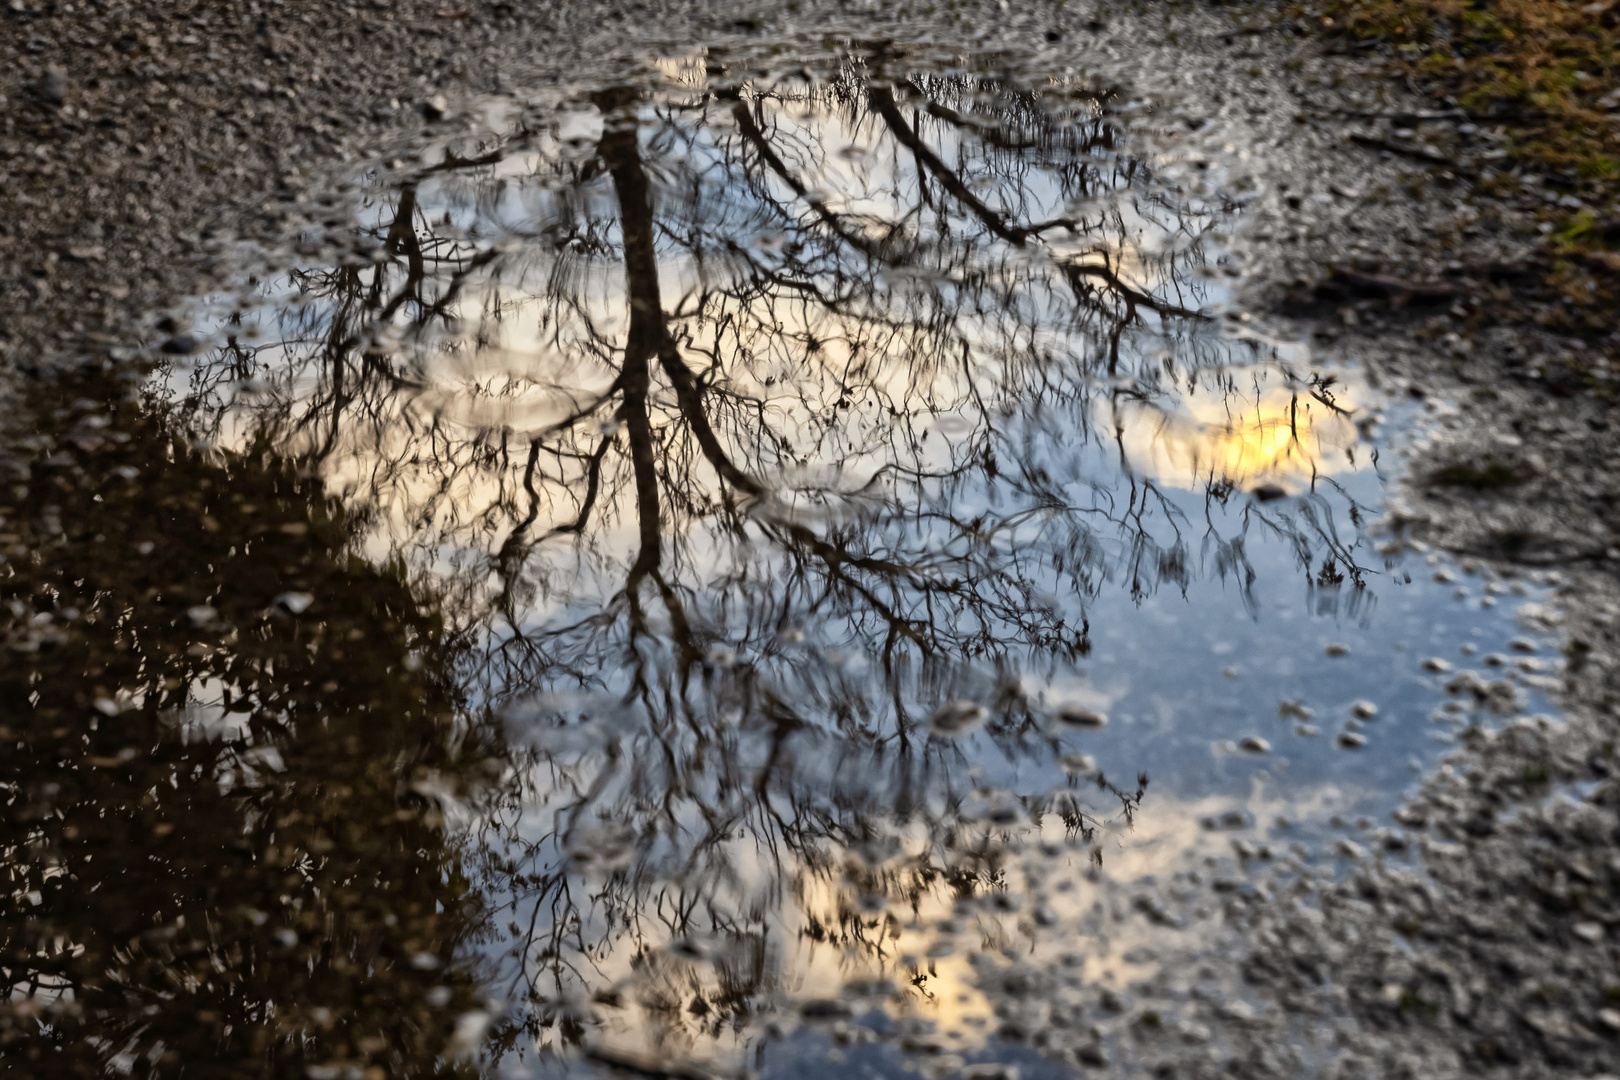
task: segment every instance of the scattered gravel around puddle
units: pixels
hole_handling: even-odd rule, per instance
[[[1094,7],[974,6],[923,18],[809,3],[750,22],[714,5],[559,5],[529,16],[510,6],[395,2],[363,5],[107,5],[91,13],[12,3],[0,52],[11,78],[1,89],[0,361],[22,371],[103,357],[135,340],[159,347],[184,332],[154,328],[150,313],[200,292],[253,241],[274,252],[338,177],[420,140],[423,125],[452,122],[466,97],[586,75],[578,61],[724,40],[742,48],[822,30],[1023,50],[1182,99],[1187,128],[1257,177],[1248,223],[1226,271],[1246,301],[1233,315],[1366,370],[1385,393],[1438,416],[1413,451],[1406,494],[1389,515],[1399,537],[1518,573],[1557,567],[1556,605],[1523,616],[1560,640],[1568,664],[1555,680],[1562,719],[1513,721],[1494,734],[1476,728],[1391,822],[1358,824],[1329,851],[1274,849],[1239,835],[1232,857],[1119,903],[1113,921],[1144,920],[1173,933],[1148,981],[1115,989],[1015,961],[980,972],[1005,1014],[1004,1036],[1081,1067],[1140,1068],[1165,1076],[1596,1076],[1612,1069],[1620,1048],[1620,787],[1616,779],[1615,660],[1620,542],[1610,381],[1577,344],[1535,329],[1491,327],[1476,317],[1490,300],[1488,268],[1524,259],[1532,239],[1531,206],[1470,198],[1465,177],[1497,160],[1490,132],[1467,132],[1390,85],[1357,79],[1361,62],[1273,32],[1273,8],[1130,15]],[[310,600],[290,593],[278,601],[295,615]]]

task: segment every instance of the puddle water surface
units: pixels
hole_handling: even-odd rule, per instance
[[[6,1054],[85,1052],[126,1074],[201,1059],[273,1063],[287,1075],[364,1077],[454,1071],[795,1075],[834,1060],[881,1075],[1013,1061],[1034,1077],[1107,1058],[1110,1035],[1063,1003],[1174,975],[1221,921],[1220,898],[1256,859],[1332,865],[1339,836],[1377,848],[1403,792],[1465,727],[1537,710],[1557,649],[1512,621],[1541,587],[1426,561],[1380,524],[1390,465],[1377,452],[1388,406],[1360,380],[1236,317],[1219,271],[1242,217],[1208,159],[1150,148],[1086,87],[873,63],[741,80],[674,63],[655,88],[613,88],[501,111],[498,133],[372,185],[359,222],[335,217],[307,238],[349,251],[197,308],[203,351],[162,366],[129,400],[93,396],[40,422],[56,449],[16,488],[11,517],[47,522],[11,559],[7,738],[21,739],[6,782],[28,825],[12,839],[12,999],[33,1001],[41,1032],[7,1032]]]

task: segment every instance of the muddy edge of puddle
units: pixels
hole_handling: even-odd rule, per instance
[[[1561,572],[1559,632],[1571,663],[1560,698],[1566,722],[1470,739],[1397,821],[1428,873],[1420,880],[1405,861],[1363,849],[1348,875],[1232,897],[1226,910],[1240,971],[1259,1009],[1196,1001],[1216,1044],[1160,1039],[1149,1057],[1180,1075],[1216,1074],[1237,1060],[1253,1075],[1584,1075],[1601,1071],[1620,1038],[1619,788],[1614,781],[1614,520],[1616,437],[1579,347],[1533,327],[1489,328],[1477,315],[1489,297],[1455,269],[1522,261],[1533,237],[1534,199],[1474,201],[1456,176],[1490,164],[1491,142],[1437,122],[1399,120],[1432,107],[1384,80],[1362,78],[1366,60],[1324,55],[1321,42],[1282,34],[1272,5],[1131,13],[1104,5],[981,4],[898,16],[898,7],[800,3],[793,12],[768,6],[574,3],[525,13],[510,5],[374,2],[365,5],[200,3],[187,14],[130,4],[68,13],[8,9],[0,48],[10,80],[0,88],[0,206],[0,363],[24,376],[106,356],[127,341],[154,341],[153,313],[221,278],[246,240],[279,245],[294,206],[361,162],[388,155],[465,96],[583,77],[580,60],[679,50],[696,42],[752,49],[773,38],[927,41],[1038,54],[1154,93],[1173,85],[1194,117],[1226,125],[1265,181],[1243,228],[1242,292],[1251,310],[1313,343],[1318,357],[1359,362],[1389,395],[1445,396],[1462,406],[1413,463],[1398,507],[1415,539],[1503,566]],[[1453,293],[1418,305],[1397,288],[1311,292],[1332,265],[1412,283],[1453,281]],[[1374,148],[1391,118],[1409,123],[1456,168]],[[1320,1055],[1290,1048],[1301,1029],[1315,1030]],[[1502,483],[1436,484],[1437,475],[1503,479]]]

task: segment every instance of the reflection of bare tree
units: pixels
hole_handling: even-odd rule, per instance
[[[1115,574],[1142,590],[1188,573],[1187,513],[1149,477],[1115,481],[1117,432],[1095,426],[1098,401],[1149,410],[1184,385],[1218,386],[1227,344],[1203,333],[1191,282],[1202,226],[1144,189],[1093,105],[970,79],[885,81],[848,69],[826,83],[597,93],[558,131],[521,133],[507,149],[432,170],[385,208],[367,261],[294,276],[300,298],[271,348],[239,338],[195,382],[200,400],[237,380],[247,407],[214,410],[220,437],[249,437],[288,452],[354,493],[401,555],[440,571],[450,610],[474,638],[459,674],[521,743],[514,786],[486,809],[511,845],[488,869],[508,886],[519,970],[540,1026],[576,1024],[588,1009],[573,995],[611,982],[630,942],[642,1008],[711,1030],[738,1017],[781,976],[770,931],[795,882],[801,933],[895,962],[891,913],[941,890],[974,897],[1007,887],[1008,839],[1049,819],[1082,844],[1097,818],[1053,764],[1064,749],[1050,713],[1023,681],[1088,651],[1085,599]],[[951,730],[982,717],[990,741],[1008,761],[1043,761],[1058,779],[1041,792],[972,784]],[[718,980],[694,1000],[672,939],[705,938]],[[1092,775],[1105,808],[1131,814],[1142,796]],[[1219,565],[1243,569],[1242,526],[1217,540]],[[1321,550],[1322,529],[1300,538],[1307,563]],[[1211,503],[1233,494],[1211,475]]]

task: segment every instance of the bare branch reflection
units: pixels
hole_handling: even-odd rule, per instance
[[[577,1042],[609,1012],[655,1019],[668,1045],[688,1048],[741,1026],[769,1001],[798,995],[794,941],[826,945],[853,969],[903,974],[901,996],[927,997],[938,964],[901,946],[905,923],[938,904],[978,904],[985,936],[1035,932],[1039,914],[1011,899],[1032,889],[1018,854],[1027,843],[1055,844],[1085,866],[1102,822],[1136,814],[1146,780],[1117,786],[1089,763],[1042,683],[1090,651],[1088,601],[1111,582],[1142,596],[1209,567],[1247,586],[1246,538],[1258,530],[1286,537],[1307,572],[1356,587],[1363,572],[1334,530],[1333,456],[1355,458],[1331,384],[1281,362],[1259,340],[1222,334],[1203,310],[1207,208],[1194,208],[1125,154],[1100,99],[1071,86],[1025,89],[975,76],[914,77],[851,64],[820,77],[602,90],[480,152],[448,157],[375,206],[366,246],[342,265],[297,271],[265,320],[244,312],[227,347],[192,374],[190,397],[215,440],[276,450],[342,493],[379,555],[432,579],[460,643],[455,673],[477,718],[502,724],[511,774],[482,807],[484,889],[508,912],[509,990],[538,1041]],[[1282,474],[1304,482],[1285,508],[1250,501],[1243,487]]]

